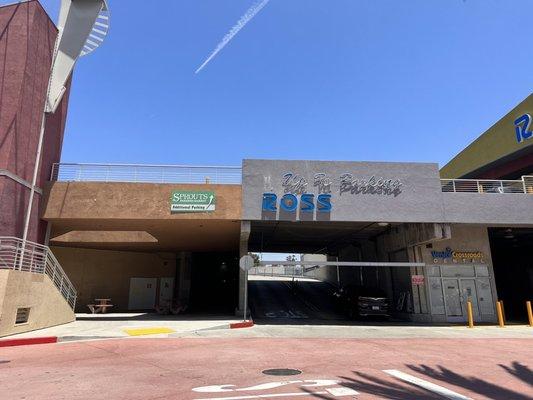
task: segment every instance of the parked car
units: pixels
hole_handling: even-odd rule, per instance
[[[334,295],[342,308],[349,317],[352,318],[373,316],[388,317],[389,315],[389,300],[381,289],[377,288],[352,285],[346,285],[337,290]]]

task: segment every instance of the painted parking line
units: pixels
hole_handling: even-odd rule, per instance
[[[413,384],[431,392],[435,393],[446,398],[453,400],[472,400],[472,399],[463,395],[459,394],[441,386],[435,384],[397,370],[384,370],[382,371],[396,378],[409,383]]]

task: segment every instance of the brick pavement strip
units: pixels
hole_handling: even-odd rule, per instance
[[[446,399],[430,390],[431,385],[441,387],[464,398],[481,399],[533,399],[533,341],[529,339],[308,339],[282,338],[179,338],[175,339],[119,339],[1,348],[0,353],[0,399],[126,399],[130,400],[171,399],[266,399],[270,398],[365,399]],[[272,368],[296,368],[303,372],[299,375],[284,377],[263,375],[261,371]],[[430,386],[417,385],[389,374],[384,370],[396,370],[419,381],[429,382]],[[218,386],[216,390],[199,392],[192,389]],[[273,382],[291,382],[272,387]]]

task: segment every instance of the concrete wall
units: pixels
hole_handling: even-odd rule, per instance
[[[304,179],[307,183],[304,193],[313,193],[317,197],[321,190],[314,183],[314,176],[319,173],[325,174],[332,181],[330,189],[332,209],[328,215],[316,212],[313,216],[312,220],[374,222],[422,222],[443,218],[440,183],[437,164],[414,163],[354,162],[294,161],[278,160],[243,160],[243,220],[275,219],[282,220],[304,220],[302,212],[294,216],[281,214],[279,208],[276,216],[265,216],[262,212],[262,201],[263,193],[275,193],[280,199],[286,191],[282,184],[284,174],[291,173]],[[372,176],[377,180],[399,180],[402,184],[399,191],[393,193],[357,192],[341,192],[341,174],[350,173],[354,179],[369,180]]]
[[[41,125],[41,121],[57,29],[37,0],[0,7],[0,170],[6,170],[24,181],[32,181],[36,151]],[[0,176],[0,236],[22,236],[24,216],[29,200],[29,188],[5,176]],[[49,176],[52,163],[59,161],[68,103],[68,84],[67,92],[55,114],[47,116],[41,165],[37,185],[42,188]],[[47,223],[38,219],[41,212],[41,195],[37,194],[33,209],[28,239],[43,243]]]
[[[489,225],[533,225],[533,198],[532,194],[466,193],[443,193],[441,189],[440,176],[436,164],[414,163],[346,162],[259,160],[243,160],[243,205],[242,218],[246,220],[337,221],[407,223],[411,222],[438,223],[463,223]],[[290,213],[282,212],[279,206],[276,212],[262,212],[263,193],[275,193],[279,200],[285,193],[297,193],[293,188],[283,187],[283,176],[289,172],[305,182],[304,187],[300,193],[313,193],[316,198],[321,191],[319,186],[315,185],[315,176],[320,173],[324,174],[332,181],[328,191],[331,195],[332,209],[330,213],[303,213],[299,210]],[[341,192],[341,181],[340,176],[345,173],[350,173],[354,179],[368,181],[371,177],[398,180],[402,183],[401,190],[394,193],[387,193],[372,191]]]
[[[135,277],[157,278],[166,277],[175,277],[176,271],[176,255],[169,253],[149,253],[118,251],[57,247],[52,247],[53,252],[78,292],[76,312],[90,312],[86,304],[94,304],[94,298],[111,298],[111,302],[114,306],[110,311],[115,312],[128,310],[130,278]]]
[[[241,185],[185,184],[125,183],[79,182],[51,182],[47,188],[48,200],[43,218],[50,221],[71,219],[82,220],[225,220],[241,220]],[[214,191],[216,198],[216,208],[214,212],[191,213],[170,213],[170,199],[173,190],[196,191]]]
[[[474,193],[442,193],[444,213],[444,222],[455,223],[480,224],[493,226],[522,225],[533,225],[533,194],[522,194],[510,193],[504,194],[486,193],[482,194]]]
[[[47,275],[8,270],[0,270],[0,337],[34,330],[75,321],[75,316],[70,306],[62,296]],[[17,308],[30,308],[29,319],[27,323],[15,325]]]
[[[338,267],[333,265],[319,268],[314,274],[318,279],[342,286],[351,284],[358,285],[364,285],[372,287],[383,287],[385,284],[383,280],[387,273],[385,267],[378,270],[374,267],[348,267],[344,266]],[[328,256],[328,261],[362,261],[371,262],[380,261],[377,256],[375,242],[367,240],[361,240],[357,246],[353,245],[349,245],[342,248],[338,251],[338,256]]]
[[[427,266],[434,265],[440,265],[444,268],[455,265],[449,259],[446,264],[439,259],[436,264],[431,254],[432,251],[443,251],[448,247],[456,251],[481,251],[484,255],[483,263],[478,263],[488,266],[492,292],[493,302],[497,301],[497,294],[489,239],[487,227],[460,225],[452,225],[451,230],[451,239],[443,240],[433,243],[432,249],[425,246],[418,246],[418,252],[421,257],[420,261],[426,263],[425,274],[427,278]],[[430,313],[429,294],[427,284],[424,288],[425,293],[420,295],[420,299],[423,308],[422,313]],[[431,317],[433,321],[444,321],[446,317],[435,315]]]

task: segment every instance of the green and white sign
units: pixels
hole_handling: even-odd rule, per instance
[[[216,197],[214,191],[181,191],[177,190],[172,192],[171,201],[171,213],[190,212],[206,212],[215,211],[216,201]]]

